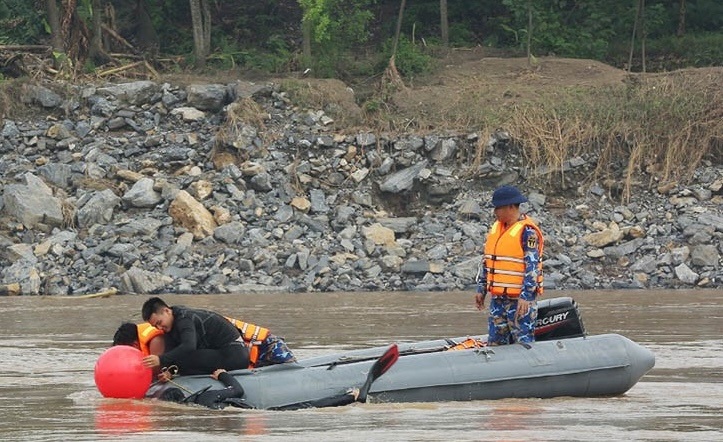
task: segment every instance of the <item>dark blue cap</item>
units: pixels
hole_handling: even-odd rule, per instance
[[[492,201],[492,206],[496,208],[498,207],[510,205],[515,204],[520,204],[529,200],[521,194],[521,193],[516,187],[509,185],[505,185],[495,190],[493,194]]]

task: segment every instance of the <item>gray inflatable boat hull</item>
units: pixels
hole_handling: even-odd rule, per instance
[[[453,351],[443,351],[448,341],[438,340],[399,344],[400,359],[372,385],[369,395],[370,402],[416,402],[461,401],[508,398],[547,398],[561,396],[593,397],[619,395],[629,390],[654,366],[655,358],[651,351],[620,335],[600,335],[536,342],[528,346],[512,345]],[[273,408],[301,402],[317,400],[341,394],[350,389],[362,385],[372,364],[386,350],[386,346],[352,351],[306,359],[300,362],[232,372],[245,391],[244,402],[252,408]],[[197,391],[210,385],[214,389],[224,387],[207,376],[179,376],[173,382],[187,391]],[[155,384],[149,389],[148,396],[154,397],[165,389],[175,387],[170,384]]]

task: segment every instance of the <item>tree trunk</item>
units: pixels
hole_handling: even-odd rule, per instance
[[[392,58],[394,58],[396,54],[399,40],[401,32],[401,28],[405,6],[406,4],[406,0],[402,0],[400,5],[396,27],[395,36],[394,36],[392,52]]]
[[[51,33],[51,44],[54,52],[64,53],[64,48],[60,25],[60,16],[56,0],[46,0],[46,9],[48,22]]]
[[[103,43],[103,33],[102,29],[103,17],[103,10],[101,6],[101,0],[92,0],[92,28],[89,55],[96,65],[102,65],[110,61],[110,57],[108,55]]]
[[[195,68],[204,68],[206,59],[210,52],[210,5],[207,0],[190,0],[190,5],[192,21],[192,25],[194,44]]]
[[[677,34],[675,34],[679,37],[685,36],[686,20],[686,0],[680,0],[679,5],[678,23]]]
[[[311,45],[312,35],[312,25],[310,21],[303,17],[302,22],[302,67],[309,68],[311,64],[312,56],[312,49]]]
[[[134,27],[134,45],[143,52],[145,56],[156,57],[160,50],[160,44],[158,35],[154,27],[150,14],[146,5],[146,0],[138,0],[136,8],[134,12],[136,25]],[[206,55],[209,55],[207,50]]]
[[[645,15],[645,0],[640,0],[641,20],[641,48],[642,68],[642,72],[645,73],[646,71],[646,37],[647,35]]]
[[[446,49],[449,45],[449,30],[448,13],[448,9],[447,0],[440,0],[440,23],[442,44]]]
[[[532,67],[532,59],[531,44],[533,29],[533,24],[532,1],[528,0],[528,27],[527,32],[527,60],[528,68]]]
[[[639,0],[638,5],[636,11],[636,15],[632,32],[631,40],[629,57],[627,71],[630,72],[632,71],[632,64],[634,52],[634,48],[636,35],[639,22],[640,21],[642,0]]]
[[[203,0],[201,1],[203,17],[204,35],[204,51],[206,57],[211,53],[211,18],[212,18],[210,0]]]
[[[91,44],[90,32],[86,23],[78,12],[78,0],[63,0],[59,2],[55,0],[44,0],[47,21],[51,36],[51,45],[53,52],[53,59],[55,74],[67,78],[72,78],[83,68],[90,52]],[[93,1],[92,6],[94,9],[100,2]]]
[[[393,91],[402,89],[405,87],[402,79],[396,67],[395,60],[396,53],[398,48],[398,44],[401,32],[401,27],[403,19],[403,15],[406,4],[406,0],[402,0],[400,5],[398,17],[395,34],[393,42],[392,54],[381,80],[382,90],[385,95]]]

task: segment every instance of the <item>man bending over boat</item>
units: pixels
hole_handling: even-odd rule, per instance
[[[484,254],[477,277],[478,292],[475,298],[477,308],[483,311],[486,294],[491,294],[488,323],[489,332],[488,345],[501,345],[515,343],[529,343],[534,341],[534,329],[537,316],[536,298],[542,294],[542,264],[543,238],[541,230],[530,218],[520,212],[520,204],[527,200],[516,187],[507,185],[494,190],[492,201],[496,220],[489,232],[485,243]]]
[[[209,374],[220,368],[228,370],[244,369],[249,366],[249,352],[238,329],[225,318],[217,313],[210,311],[176,306],[170,307],[160,298],[154,297],[147,300],[142,307],[142,318],[154,327],[164,332],[166,351],[160,355],[149,355],[142,359],[143,365],[151,368],[177,366],[180,375]]]
[[[238,329],[245,344],[249,351],[249,368],[254,368],[297,361],[295,357],[289,348],[283,338],[272,334],[269,329],[236,319],[224,317]],[[165,346],[164,342],[163,331],[154,327],[149,323],[134,324],[126,321],[119,327],[114,336],[113,345],[128,345],[140,349],[145,356],[163,354]]]

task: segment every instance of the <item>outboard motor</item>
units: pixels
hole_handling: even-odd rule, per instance
[[[534,333],[536,341],[544,341],[563,338],[568,338],[584,336],[585,330],[577,303],[570,297],[558,297],[537,302],[538,314]]]

